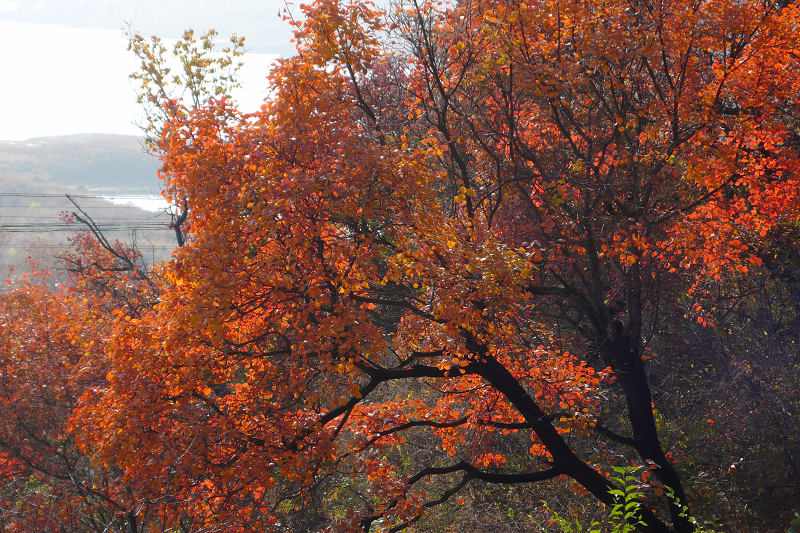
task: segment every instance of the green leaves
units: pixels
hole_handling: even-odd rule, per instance
[[[638,526],[646,524],[641,520],[640,510],[645,495],[639,488],[636,477],[632,474],[638,469],[634,467],[612,467],[619,476],[611,476],[612,480],[622,487],[608,491],[616,500],[609,514],[613,524],[613,533],[628,533],[636,530]]]

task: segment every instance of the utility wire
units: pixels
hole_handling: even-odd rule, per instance
[[[76,224],[50,223],[34,223],[26,224],[0,224],[0,232],[9,233],[29,233],[76,232],[85,231],[85,229]],[[141,224],[119,223],[106,223],[97,225],[101,231],[118,231],[141,230],[157,230],[170,229],[168,224],[161,223]]]
[[[26,250],[31,249],[48,249],[69,250],[72,246],[66,242],[60,245],[56,244],[17,243],[0,243],[0,248],[21,248]],[[156,250],[175,250],[176,245],[171,246],[161,245],[137,244],[136,248],[141,251]]]
[[[70,197],[82,199],[96,199],[109,201],[109,198],[140,199],[146,199],[155,200],[164,198],[159,194],[127,194],[123,193],[117,194],[111,194],[107,196],[92,194],[73,194],[69,193]],[[13,192],[9,193],[0,193],[0,197],[42,198],[65,198],[65,194],[53,193],[20,193]]]
[[[26,208],[24,209],[33,208],[37,209],[48,208],[62,208],[69,207],[65,204],[57,205],[49,205],[39,204],[35,205],[25,204],[0,204],[0,207],[19,208]],[[110,205],[101,205],[97,206],[89,205],[88,207],[92,209],[136,209],[148,212],[149,211],[131,205],[123,204],[112,204]],[[165,204],[164,208],[170,207]],[[158,208],[159,212],[162,208]]]
[[[30,220],[43,221],[50,220],[64,222],[59,215],[45,215],[41,216],[33,215],[4,215],[0,214],[0,223],[7,223],[11,221],[24,220]],[[162,219],[168,216],[164,213],[154,213],[152,217],[142,217],[140,221],[148,221],[158,219]],[[100,217],[96,218],[92,217],[95,221],[116,222],[120,221],[119,217],[107,218]]]

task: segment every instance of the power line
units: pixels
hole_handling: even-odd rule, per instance
[[[34,220],[44,222],[48,220],[58,221],[61,222],[62,220],[59,216],[53,215],[45,215],[41,216],[35,215],[4,215],[0,214],[0,223],[7,223],[9,219],[14,221],[19,220]],[[92,217],[95,222],[119,222],[119,218],[114,218]],[[162,219],[166,217],[166,214],[162,213],[154,213],[154,216],[150,218],[143,218],[139,220],[145,222],[155,219]]]
[[[75,209],[71,204],[51,205],[47,205],[41,204],[37,205],[23,204],[0,204],[0,208],[4,207],[8,208],[29,209]],[[117,204],[92,206],[94,205],[82,205],[81,208],[94,210],[97,209],[125,209],[129,210],[133,209],[146,212],[150,212],[152,211],[131,205]],[[166,205],[164,207],[160,207],[151,212],[160,212],[170,206]]]
[[[14,243],[0,243],[0,248],[21,248],[26,250],[31,249],[51,249],[68,250],[72,247],[68,242],[61,245],[55,244],[46,244],[24,243],[20,244]],[[137,244],[136,248],[141,252],[145,252],[151,250],[171,250],[176,249],[177,245],[172,246],[162,245]]]
[[[0,231],[7,233],[28,233],[35,232],[39,233],[60,232],[75,232],[84,231],[87,229],[74,224],[58,223],[22,223],[20,224],[0,224]],[[113,223],[97,224],[97,228],[101,231],[117,231],[140,230],[156,230],[169,229],[169,225],[164,223],[151,223],[135,224],[120,222],[122,223]]]
[[[96,199],[109,201],[109,198],[159,200],[164,198],[159,194],[110,194],[106,196],[99,195],[47,193],[0,193],[0,197],[42,198],[65,198],[68,196],[72,198],[83,199]]]

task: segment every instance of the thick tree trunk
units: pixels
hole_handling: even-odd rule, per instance
[[[604,359],[610,364],[622,387],[628,409],[635,448],[642,459],[653,462],[657,467],[653,472],[662,483],[673,490],[677,501],[671,503],[670,510],[675,532],[686,533],[695,530],[692,524],[681,510],[688,502],[680,477],[671,460],[667,458],[660,441],[654,416],[652,395],[641,357],[638,338],[634,340],[620,328],[602,345]]]
[[[564,473],[576,481],[599,500],[609,506],[617,503],[610,491],[616,487],[600,473],[593,469],[576,455],[553,426],[547,416],[506,368],[492,358],[488,357],[482,361],[480,375],[505,396],[520,412],[552,455],[555,465],[563,469]],[[641,518],[645,525],[639,527],[642,531],[650,533],[666,533],[671,530],[649,509],[642,508]]]

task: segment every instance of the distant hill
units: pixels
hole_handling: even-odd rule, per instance
[[[160,164],[156,157],[145,152],[141,139],[133,136],[98,134],[82,134],[68,136],[35,138],[24,141],[0,141],[0,181],[10,178],[33,179],[51,183],[72,186],[83,185],[90,188],[138,188],[149,191],[159,191],[160,185],[156,175]]]
[[[63,227],[61,213],[74,211],[74,207],[64,195],[69,193],[105,232],[108,238],[136,244],[150,263],[167,259],[175,245],[174,232],[167,227],[171,217],[156,207],[146,210],[129,205],[119,205],[127,200],[140,205],[158,205],[157,201],[143,201],[146,197],[157,198],[161,185],[157,177],[158,159],[145,151],[139,138],[131,136],[94,134],[38,138],[18,142],[0,141],[0,279],[9,263],[19,270],[24,269],[27,256],[33,257],[40,263],[58,268],[56,256],[68,246],[68,238],[77,228]]]

